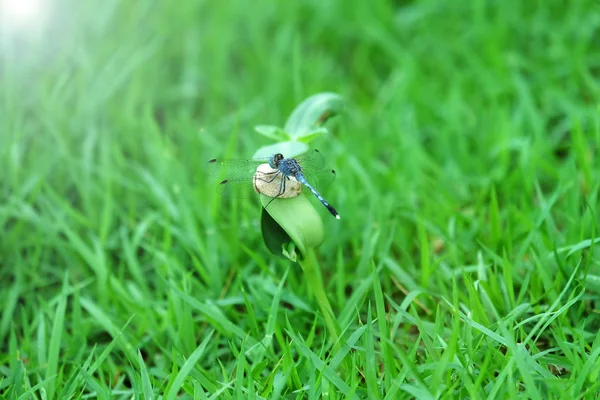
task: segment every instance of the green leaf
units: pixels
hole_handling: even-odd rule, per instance
[[[142,389],[145,399],[152,400],[154,399],[154,395],[152,386],[146,365],[145,364],[143,357],[139,349],[138,350],[138,361],[140,368],[140,373],[142,384]]]
[[[307,133],[301,137],[298,138],[298,141],[304,143],[309,143],[316,139],[320,136],[327,134],[328,132],[327,128],[323,127],[318,127]]]
[[[64,325],[67,297],[64,293],[59,299],[56,309],[55,316],[51,333],[47,360],[48,358],[48,365],[46,371],[46,380],[48,380],[47,391],[49,395],[48,398],[53,398],[56,387],[56,382],[53,378],[58,375],[60,349],[62,341],[62,336],[64,332]]]
[[[171,400],[177,398],[178,393],[181,389],[187,376],[191,374],[197,362],[199,361],[212,337],[214,331],[211,331],[203,341],[189,357],[179,371],[165,393],[164,399]]]
[[[298,353],[302,357],[308,362],[311,368],[314,368],[320,372],[327,380],[333,384],[340,393],[344,395],[344,398],[356,399],[357,397],[353,392],[352,388],[342,379],[340,377],[333,368],[329,365],[305,343],[303,338],[296,334],[293,330],[293,327],[288,322],[287,333],[292,339]]]
[[[289,135],[280,127],[272,125],[259,125],[254,128],[256,132],[266,137],[277,141],[286,140],[286,141],[290,139]]]
[[[296,107],[288,119],[284,127],[284,131],[294,140],[298,140],[302,137],[313,134],[316,128],[323,125],[328,119],[338,114],[343,110],[344,102],[341,96],[334,93],[321,93],[308,98]]]
[[[263,206],[267,206],[266,211],[275,223],[278,224],[300,251],[302,258],[306,253],[307,249],[317,247],[324,241],[324,228],[322,219],[311,202],[304,194],[291,198],[274,200],[270,197],[262,195],[260,196]],[[268,248],[276,255],[285,255],[282,251],[282,246],[286,245],[286,241],[283,236],[269,225],[268,227],[269,231],[263,230],[263,237],[266,244],[269,240]],[[274,234],[274,236],[267,239],[264,236]]]
[[[274,254],[283,258],[291,258],[291,254],[289,257],[284,250],[284,247],[292,241],[289,235],[285,231],[271,216],[263,207],[261,215],[261,229],[264,242],[268,249]]]
[[[264,158],[269,157],[276,153],[281,153],[287,158],[296,156],[304,153],[308,151],[309,147],[307,144],[294,141],[288,141],[284,142],[278,143],[272,145],[264,146],[258,149],[254,154],[253,158]]]

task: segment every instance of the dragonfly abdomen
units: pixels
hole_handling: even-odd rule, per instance
[[[304,176],[301,172],[297,172],[295,176],[296,180],[308,188],[317,198],[328,210],[336,219],[340,219],[339,215],[333,206],[332,206],[325,200],[321,194],[314,189],[310,183],[308,183]]]

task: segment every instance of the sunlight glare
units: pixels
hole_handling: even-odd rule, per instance
[[[2,19],[4,27],[9,27],[21,29],[33,28],[40,25],[44,18],[44,14],[46,10],[46,0],[0,0],[0,18]]]

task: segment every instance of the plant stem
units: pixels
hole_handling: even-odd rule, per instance
[[[321,269],[313,248],[307,248],[304,260],[299,262],[308,281],[309,285],[317,299],[327,327],[334,342],[336,342],[339,338],[340,332],[340,328],[334,316],[333,310],[328,299],[323,283]]]

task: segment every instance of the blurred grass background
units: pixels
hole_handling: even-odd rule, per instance
[[[45,9],[32,24],[18,23],[3,0],[0,34],[0,394],[38,398],[151,396],[211,398],[330,398],[574,397],[598,395],[600,267],[594,248],[598,222],[600,7],[597,2],[444,1],[303,1],[279,3],[266,1],[38,1]],[[297,265],[272,258],[262,243],[259,228],[260,204],[246,201],[222,203],[203,174],[203,163],[216,156],[247,157],[269,141],[252,131],[259,124],[282,125],[295,106],[311,94],[337,92],[347,100],[346,113],[330,123],[331,134],[316,144],[339,173],[337,182],[324,194],[343,216],[338,222],[321,210],[329,236],[319,254],[331,300],[349,348],[331,353],[322,319]]]

